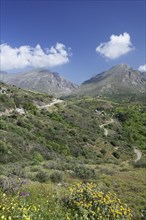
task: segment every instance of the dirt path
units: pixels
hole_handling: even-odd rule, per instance
[[[24,115],[25,113],[24,109],[20,108],[22,109],[16,108],[14,109],[8,109],[4,111],[6,112],[0,112],[0,116],[7,115],[5,116],[13,115],[11,114],[15,111],[21,115]],[[58,99],[53,99],[51,103],[46,105],[41,106],[37,105],[37,108],[42,109],[47,109],[47,108],[52,106],[58,103],[61,103],[65,101]]]
[[[41,106],[36,106],[40,109],[45,109],[54,105],[58,103],[61,103],[65,101],[59,99],[55,99],[49,104]]]
[[[110,124],[114,122],[114,120],[112,119],[109,121],[108,121],[105,123],[101,125],[100,124],[100,128],[103,128],[104,130],[104,134],[107,138],[108,134],[108,129],[104,128],[105,126]],[[137,156],[136,160],[135,158],[135,163],[139,161],[141,159],[142,155],[142,153],[139,149],[135,148],[134,147],[134,152]]]
[[[135,159],[135,163],[139,161],[140,160],[142,156],[142,152],[139,150],[135,148],[134,147],[134,152],[137,156],[136,161]]]
[[[108,129],[104,128],[105,126],[110,124],[114,122],[114,120],[112,119],[109,121],[108,121],[105,123],[101,125],[99,125],[101,126],[99,127],[104,129],[104,135],[107,136],[108,136]]]

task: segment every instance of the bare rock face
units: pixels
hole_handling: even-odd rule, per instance
[[[65,95],[68,95],[74,90],[79,87],[76,84],[72,83],[69,81],[60,76],[58,73],[51,72],[45,69],[37,69],[39,70],[35,70],[20,74],[1,74],[1,80],[6,83],[13,84],[17,86],[22,88],[36,91],[49,94],[57,97]]]
[[[90,79],[86,81],[77,89],[77,93],[87,95],[107,95],[118,94],[122,95],[135,94],[145,94],[146,92],[146,72],[141,73],[137,70],[134,70],[129,66],[125,64],[119,64],[106,71],[96,75]]]

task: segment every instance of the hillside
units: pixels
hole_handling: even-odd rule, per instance
[[[1,81],[13,85],[15,85],[22,88],[49,94],[56,96],[68,95],[69,94],[78,87],[76,84],[74,84],[60,76],[58,73],[51,72],[45,69],[38,69],[24,73],[14,74],[10,74],[2,72],[1,73]]]
[[[8,155],[9,147],[5,153],[2,153],[1,161],[5,162],[5,156],[8,163],[10,157],[10,160],[15,161],[17,157],[19,161],[25,154],[25,157],[30,157],[29,147],[31,150],[31,155],[33,159],[33,152],[37,151],[45,157],[51,153],[66,155],[76,157],[82,156],[88,159],[93,157],[93,160],[96,160],[96,144],[97,142],[102,140],[104,147],[104,141],[103,132],[98,126],[107,119],[108,121],[108,116],[98,116],[94,110],[96,109],[96,102],[89,107],[88,102],[70,101],[66,100],[62,103],[59,103],[54,106],[43,108],[43,106],[48,106],[53,101],[53,97],[48,95],[31,92],[20,89],[14,86],[9,86],[3,83],[1,86],[2,95],[1,93],[1,112],[2,120],[1,118],[2,132],[2,144],[10,146],[12,152]],[[107,147],[112,147],[110,143],[107,143]],[[103,103],[99,101],[99,107]],[[88,145],[93,147],[87,147]],[[86,118],[86,121],[83,119]]]
[[[76,92],[76,94],[86,95],[99,96],[106,96],[112,98],[116,98],[129,96],[134,97],[143,97],[143,99],[146,95],[146,72],[142,73],[136,70],[134,70],[129,66],[125,64],[119,64],[106,71],[96,75],[90,79],[81,84],[79,88]]]
[[[34,189],[38,187],[37,182],[41,184],[46,183],[45,188],[52,186],[57,192],[66,190],[66,186],[70,186],[75,182],[86,180],[95,182],[101,190],[105,191],[109,190],[116,193],[124,203],[126,202],[132,208],[137,219],[144,208],[145,177],[146,131],[145,127],[146,111],[145,103],[139,102],[124,103],[120,104],[112,101],[88,97],[76,98],[66,98],[63,100],[54,101],[53,97],[46,94],[35,93],[12,86],[1,83],[1,92],[0,96],[1,110],[1,131],[0,154],[0,185],[6,191],[11,191],[18,185],[18,177],[24,182],[31,183]],[[136,162],[137,155],[134,151],[135,146],[142,152],[142,159]],[[56,185],[61,183],[61,186]]]

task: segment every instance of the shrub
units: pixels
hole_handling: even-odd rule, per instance
[[[9,129],[8,128],[8,123],[1,118],[0,125],[0,129],[5,130]]]
[[[117,146],[118,144],[116,140],[111,140],[111,142],[110,142],[113,146]]]
[[[12,165],[11,168],[11,173],[16,176],[24,178],[25,176],[24,170],[22,166],[20,165]]]
[[[53,162],[55,161],[48,163],[44,163],[43,166],[44,168],[49,169],[59,170],[66,171],[64,170],[68,169],[69,165],[68,164],[64,162],[60,162],[58,159],[57,161]]]
[[[115,158],[119,159],[120,157],[120,156],[115,150],[112,154]]]
[[[40,171],[36,174],[36,178],[39,182],[43,183],[41,182],[46,182],[48,180],[48,176],[46,172],[42,171]]]
[[[135,164],[134,162],[134,167],[137,168],[146,168],[146,161],[142,160],[137,161]]]
[[[61,115],[58,114],[60,113],[54,112],[50,115],[50,118],[56,121],[61,122],[62,122],[63,119],[62,119]]]
[[[63,179],[62,174],[58,172],[55,172],[51,174],[50,177],[51,181],[55,183],[58,183],[62,181]]]
[[[75,174],[76,177],[83,179],[95,179],[96,178],[96,174],[95,170],[88,167],[81,165],[83,166],[77,166],[73,169],[74,173],[73,176]]]
[[[75,136],[76,135],[76,131],[72,129],[69,131],[69,133],[71,136]]]
[[[4,142],[0,140],[0,153],[6,153],[8,149],[8,148],[5,142]]]
[[[104,155],[105,155],[107,151],[105,149],[101,149],[100,152],[101,153]]]
[[[23,106],[25,110],[29,110],[32,111],[32,112],[37,110],[37,107],[31,102],[25,102],[23,105]]]
[[[113,194],[109,192],[108,193],[104,193],[97,188],[96,184],[90,183],[79,183],[71,188],[70,187],[70,192],[69,197],[67,201],[67,206],[69,210],[70,208],[70,214],[69,219],[74,220],[79,220],[77,219],[84,220],[96,220],[101,219],[103,220],[107,219],[114,220],[118,219],[127,220],[132,220],[132,216],[131,211],[127,206],[126,204],[122,205],[120,200]]]
[[[42,155],[40,155],[42,154],[38,152],[34,152],[33,157],[34,157],[34,161],[38,162],[42,162],[44,160]]]
[[[120,122],[125,122],[128,118],[129,116],[127,112],[118,112],[115,116],[117,117]]]
[[[89,141],[88,140],[88,139],[85,135],[83,138],[84,143],[85,142]]]
[[[23,178],[19,178],[16,176],[12,176],[14,175],[7,177],[0,177],[0,187],[3,192],[13,193],[21,189],[22,186],[28,182]]]
[[[146,218],[146,205],[145,207],[142,211],[142,219],[145,220]]]

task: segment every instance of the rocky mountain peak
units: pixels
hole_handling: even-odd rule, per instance
[[[65,79],[57,73],[55,72],[50,72],[49,70],[45,69],[36,69],[25,73],[20,74],[1,74],[1,80],[6,83],[12,84],[22,88],[37,91],[47,93],[54,96],[58,97],[64,95],[68,95],[75,89],[79,87],[75,84]]]
[[[78,91],[78,93],[86,95],[116,95],[114,94],[119,95],[123,94],[125,97],[125,95],[136,94],[145,94],[146,92],[146,73],[142,73],[137,70],[135,70],[128,65],[126,64],[119,64],[115,66],[104,72],[97,74],[93,77],[83,83],[80,87]]]

